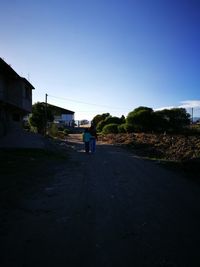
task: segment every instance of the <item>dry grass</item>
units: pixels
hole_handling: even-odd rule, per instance
[[[120,145],[127,145],[139,153],[151,157],[160,158],[170,160],[175,160],[175,161],[192,159],[200,157],[200,137],[198,136],[171,135],[157,134],[149,134],[139,133],[133,134],[110,134],[105,136],[101,136],[99,139],[104,142]]]

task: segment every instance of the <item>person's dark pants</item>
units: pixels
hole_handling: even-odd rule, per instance
[[[91,153],[95,153],[96,149],[96,140],[93,136],[90,140],[90,145]]]
[[[85,142],[85,152],[88,153],[89,153],[90,146],[90,142]]]

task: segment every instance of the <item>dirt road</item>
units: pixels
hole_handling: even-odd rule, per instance
[[[21,203],[18,208],[9,214],[0,235],[1,241],[1,252],[0,267],[19,267],[70,266],[104,267],[121,266],[125,267],[154,266],[191,266],[200,266],[199,246],[200,242],[200,233],[199,229],[200,221],[200,188],[195,184],[165,169],[161,168],[158,164],[140,159],[119,147],[103,144],[97,145],[97,152],[92,155],[88,155],[83,152],[83,144],[74,137],[67,140],[70,147],[70,161],[59,169],[53,182],[47,184]]]

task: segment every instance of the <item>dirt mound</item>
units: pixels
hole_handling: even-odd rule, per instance
[[[200,137],[198,136],[171,135],[165,134],[156,134],[134,133],[128,134],[109,134],[104,136],[100,136],[99,139],[104,142],[112,144],[121,145],[126,145],[133,149],[137,154],[149,157],[164,159],[169,160],[182,161],[195,159],[200,158]]]

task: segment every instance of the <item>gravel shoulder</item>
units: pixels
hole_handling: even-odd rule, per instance
[[[20,203],[16,209],[8,213],[1,225],[0,239],[2,256],[0,262],[1,266],[6,267],[26,266],[30,267],[51,266],[85,266],[89,267],[131,266],[199,266],[200,262],[198,249],[200,237],[199,229],[200,219],[200,187],[188,180],[169,170],[163,169],[158,164],[143,160],[131,153],[119,147],[98,142],[96,154],[88,155],[84,153],[81,137],[77,135],[71,135],[60,146],[69,153],[70,159],[58,167],[54,178],[44,184]]]

